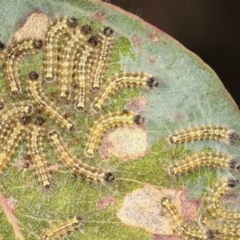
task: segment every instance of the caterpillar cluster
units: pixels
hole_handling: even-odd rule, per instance
[[[64,140],[59,131],[46,121],[48,117],[53,121],[63,130],[67,130],[70,134],[74,134],[80,127],[70,118],[68,113],[64,111],[53,102],[45,92],[44,88],[56,83],[58,90],[58,96],[62,103],[72,104],[77,113],[89,111],[93,114],[101,112],[106,104],[115,93],[125,87],[152,89],[159,86],[159,79],[143,72],[118,72],[105,81],[105,72],[114,42],[114,30],[109,27],[103,27],[98,34],[92,34],[92,27],[88,25],[81,25],[75,17],[63,17],[53,21],[46,34],[45,39],[27,39],[7,47],[0,42],[0,55],[3,68],[13,103],[5,102],[4,96],[0,93],[0,109],[1,113],[0,120],[0,172],[4,169],[21,140],[27,140],[27,152],[26,157],[34,166],[39,182],[44,189],[50,188],[54,179],[50,170],[47,156],[44,151],[43,142],[46,138],[51,144],[55,154],[65,167],[77,176],[85,180],[101,184],[114,183],[115,175],[107,169],[99,168],[83,162],[78,159]],[[111,127],[141,125],[145,119],[138,113],[124,110],[119,112],[110,112],[99,117],[90,128],[85,147],[85,158],[93,157],[104,133]],[[42,52],[44,56],[43,65],[43,73],[35,71],[29,72],[26,82],[27,91],[23,90],[26,86],[21,82],[20,63],[28,55],[34,55]],[[64,235],[78,226],[81,222],[78,216],[51,227],[42,233],[39,239],[55,239]]]
[[[173,205],[168,197],[162,197],[161,204],[167,217],[176,233],[183,239],[238,239],[240,235],[237,227],[240,222],[240,212],[234,212],[221,205],[220,200],[223,195],[238,184],[238,180],[220,179],[210,190],[205,200],[205,210],[212,218],[205,217],[201,220],[205,230],[199,227],[193,229],[185,223],[183,221],[180,217],[176,209]],[[200,167],[212,167],[224,170],[234,174],[238,168],[238,164],[239,160],[225,153],[209,150],[193,154],[168,166],[167,172],[170,177],[192,171]],[[172,145],[184,144],[189,142],[206,140],[211,141],[218,141],[226,144],[233,145],[240,141],[240,136],[234,131],[225,126],[217,125],[202,125],[180,131],[168,136],[168,142]],[[221,222],[217,221],[221,218]],[[231,221],[231,225],[227,223]]]

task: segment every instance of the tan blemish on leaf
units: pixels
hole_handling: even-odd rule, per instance
[[[150,34],[149,37],[150,38],[152,42],[158,42],[159,40],[159,39],[158,35],[154,34]]]
[[[107,18],[107,14],[105,12],[101,11],[102,12],[97,12],[94,16],[93,18],[95,21],[102,22],[106,20]]]
[[[127,195],[124,200],[121,207],[117,213],[117,217],[121,220],[120,221],[129,226],[142,228],[146,231],[154,234],[161,235],[174,235],[172,228],[167,219],[164,215],[160,202],[161,198],[165,196],[169,196],[172,200],[172,202],[177,209],[181,217],[183,217],[182,212],[182,207],[184,204],[186,205],[185,191],[178,189],[165,189],[159,190],[154,187],[150,185],[145,185],[144,187],[135,190]],[[192,213],[191,217],[188,212],[188,219],[193,219],[194,212],[190,212]],[[192,208],[192,204],[195,205],[195,204],[191,202],[187,202],[187,206]],[[183,198],[185,202],[182,202]]]
[[[16,32],[14,36],[14,41],[19,42],[23,40],[24,39],[44,39],[47,31],[50,24],[48,16],[46,14],[34,12],[34,13],[27,17],[27,18],[22,27],[17,31]]]
[[[116,200],[114,196],[109,196],[104,198],[103,198],[97,201],[96,205],[98,209],[102,211],[107,209],[108,207],[116,204]]]
[[[143,129],[140,127],[124,127],[122,128],[118,128],[113,131],[109,133],[103,138],[102,145],[99,149],[99,152],[101,156],[105,161],[109,160],[111,156],[117,157],[119,159],[124,161],[137,159],[143,157],[147,154],[147,132]]]

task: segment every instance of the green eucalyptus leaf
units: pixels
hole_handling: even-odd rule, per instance
[[[88,113],[77,113],[71,105],[60,103],[54,95],[58,88],[57,84],[43,85],[44,93],[59,107],[76,123],[77,131],[73,133],[63,129],[50,119],[46,119],[46,129],[57,129],[75,155],[84,162],[96,166],[110,169],[115,173],[116,181],[111,185],[102,185],[87,182],[77,177],[62,164],[58,159],[46,136],[44,136],[43,147],[49,164],[56,167],[52,174],[52,183],[51,188],[46,190],[42,188],[33,169],[24,170],[19,164],[27,151],[25,139],[21,143],[0,176],[0,239],[37,239],[43,230],[50,226],[79,214],[83,219],[83,226],[65,238],[70,239],[152,239],[154,228],[158,228],[156,235],[161,233],[161,226],[151,226],[150,230],[142,226],[123,223],[117,216],[126,196],[139,189],[151,185],[156,189],[171,189],[176,192],[181,189],[186,192],[186,197],[189,201],[193,199],[204,200],[204,194],[218,177],[227,176],[227,172],[209,168],[198,169],[184,175],[173,177],[166,176],[166,169],[168,165],[192,153],[208,149],[224,152],[235,156],[239,155],[239,146],[235,145],[227,145],[220,141],[198,141],[178,146],[170,146],[166,138],[177,131],[200,125],[221,125],[240,133],[239,111],[236,105],[213,70],[198,57],[162,31],[148,24],[139,18],[112,5],[96,0],[63,1],[55,0],[9,1],[3,0],[1,4],[1,9],[0,13],[1,25],[0,41],[9,46],[13,44],[15,32],[24,26],[29,16],[34,13],[43,13],[52,21],[63,16],[75,16],[79,22],[85,24],[91,24],[95,34],[99,32],[103,26],[110,26],[114,31],[114,41],[110,57],[105,74],[105,79],[120,71],[127,71],[144,72],[157,78],[160,85],[156,88],[144,91],[132,88],[122,90],[115,94],[105,109],[98,114]],[[132,160],[124,161],[113,155],[108,162],[104,162],[99,153],[92,159],[84,157],[84,148],[90,128],[100,116],[109,112],[120,111],[135,104],[139,108],[140,112],[145,118],[144,127],[141,127],[141,133],[146,133],[148,145],[144,155]],[[24,94],[28,92],[27,85],[28,73],[34,70],[43,73],[43,52],[39,54],[26,56],[20,63],[20,76]],[[6,104],[16,102],[10,93],[4,72],[1,67],[0,82],[3,96]],[[141,144],[135,136],[135,142],[125,139],[128,146],[133,148]],[[159,209],[158,217],[161,209],[160,199],[156,203],[155,209]],[[107,208],[103,210],[98,206],[102,202],[107,204]],[[15,203],[12,211],[8,209],[10,205],[9,200]],[[143,213],[152,207],[151,204],[143,209]],[[29,97],[16,101],[31,101]],[[200,214],[205,214],[203,207]],[[15,216],[16,222],[10,217]]]

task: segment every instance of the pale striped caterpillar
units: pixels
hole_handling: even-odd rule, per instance
[[[94,154],[94,152],[98,146],[103,135],[109,128],[117,126],[130,126],[134,124],[139,124],[143,123],[144,119],[141,115],[125,110],[121,112],[119,112],[109,113],[100,117],[100,118],[95,121],[91,129],[90,130],[87,141],[85,151],[85,155],[88,157],[92,157]]]
[[[108,62],[111,47],[112,39],[113,41],[113,36],[112,36],[114,32],[110,27],[105,27],[99,35],[99,46],[100,46],[96,51],[95,56],[93,60],[92,72],[91,76],[92,86],[92,91],[96,91],[100,89],[102,79]]]
[[[174,164],[169,166],[168,169],[168,174],[171,175],[175,175],[184,173],[195,169],[196,168],[204,166],[209,166],[227,170],[230,169],[234,169],[236,162],[236,160],[232,158],[228,155],[220,152],[206,151],[207,152],[202,152],[194,154],[185,158],[185,159],[181,160]]]
[[[6,137],[5,140],[1,143],[0,152],[0,171],[2,171],[5,166],[10,159],[15,149],[18,145],[21,138],[21,135],[24,129],[24,127],[20,122],[16,122],[12,127],[11,131],[8,132]]]
[[[238,223],[231,223],[230,221],[226,222],[227,221],[221,221],[213,219],[203,218],[201,222],[207,226],[214,229],[218,228],[219,230],[219,236],[218,234],[219,239],[224,240],[236,239],[236,240],[240,238],[240,224]]]
[[[70,150],[61,137],[57,131],[54,130],[49,132],[49,134],[48,134],[54,149],[59,158],[67,168],[68,168],[77,175],[85,179],[93,182],[102,183],[113,182],[114,180],[114,175],[110,172],[106,171],[106,170],[94,167],[84,163],[78,159],[76,157]]]
[[[17,96],[21,94],[21,89],[19,76],[18,71],[18,67],[20,59],[27,54],[31,54],[42,48],[43,43],[42,40],[26,40],[12,47],[9,51],[7,55],[7,57],[4,70],[5,70],[5,74],[8,81],[9,82],[10,90],[13,96]]]
[[[75,106],[77,110],[78,111],[82,111],[86,110],[86,104],[88,100],[88,96],[90,91],[90,79],[92,68],[91,69],[91,64],[89,58],[93,51],[93,48],[98,45],[97,38],[93,37],[91,37],[88,41],[88,43],[80,53],[77,53],[75,60],[74,82],[74,88],[76,89]]]
[[[163,197],[161,200],[161,206],[163,207],[164,211],[174,230],[181,239],[189,239],[187,240],[194,239],[208,239],[215,238],[217,234],[218,236],[219,231],[216,229],[210,229],[206,231],[200,230],[202,229],[193,228],[187,224],[183,222],[183,221],[177,211],[177,210],[168,197]]]
[[[31,95],[33,99],[39,106],[40,107],[54,119],[63,127],[71,131],[75,129],[75,125],[74,124],[71,120],[65,119],[63,115],[62,116],[62,111],[59,109],[49,100],[47,98],[44,94],[41,88],[41,81],[37,79],[39,77],[38,73],[34,72],[30,72],[29,74],[29,78],[30,80],[28,81],[29,89]]]
[[[19,102],[20,103],[11,104],[11,105],[6,107],[1,113],[0,121],[0,125],[3,124],[4,124],[4,122],[10,119],[14,119],[16,116],[23,115],[28,115],[32,114],[33,110],[33,106],[31,104]]]
[[[63,237],[71,232],[75,229],[82,225],[82,219],[80,216],[76,216],[72,218],[64,221],[52,226],[44,231],[39,237],[38,239],[41,240],[55,240],[61,238],[59,237]]]
[[[98,94],[95,98],[91,106],[92,110],[98,112],[115,92],[120,89],[126,87],[150,88],[157,87],[159,84],[158,80],[143,72],[122,72],[116,74],[108,79],[104,84]]]
[[[71,17],[71,18],[64,17],[55,21],[52,25],[47,33],[46,37],[45,50],[45,57],[44,66],[45,76],[44,80],[49,81],[47,82],[56,80],[57,71],[58,63],[58,42],[60,37],[65,33],[71,29],[75,28],[77,25],[77,21],[75,18]]]
[[[91,32],[91,28],[89,25],[85,25],[80,29],[76,29],[71,35],[70,33],[70,38],[67,42],[61,54],[59,65],[59,73],[60,93],[60,97],[64,99],[69,99],[71,89],[72,85],[72,79],[74,63],[74,58],[78,50],[80,50],[85,47],[85,42]],[[79,59],[79,62],[85,59],[83,58],[84,59]]]
[[[199,126],[183,130],[179,132],[173,134],[168,137],[168,140],[170,144],[179,144],[188,142],[192,141],[203,140],[218,140],[223,142],[227,144],[233,144],[240,140],[240,136],[236,133],[228,128],[220,125],[205,125],[207,126],[202,125],[204,126]]]
[[[227,221],[235,222],[240,221],[240,212],[232,211],[221,205],[220,201],[222,196],[232,188],[236,186],[239,182],[237,180],[229,179],[227,180],[223,179],[219,181],[210,189],[207,199],[206,197],[206,207],[208,211],[213,217],[217,218],[221,218]]]
[[[49,188],[51,183],[51,177],[47,162],[45,155],[43,151],[42,140],[43,142],[43,133],[44,129],[42,127],[38,126],[32,124],[28,129],[28,149],[29,153],[28,153],[35,168],[38,176],[38,178],[44,188]]]

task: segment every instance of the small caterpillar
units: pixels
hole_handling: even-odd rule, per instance
[[[41,240],[55,240],[61,238],[59,237],[63,237],[77,228],[82,224],[82,218],[79,216],[77,216],[70,219],[64,221],[52,226],[44,231],[39,237],[38,239]]]
[[[16,122],[16,124],[14,124],[12,129],[8,132],[4,142],[1,143],[0,152],[0,171],[2,171],[5,166],[10,159],[21,138],[21,133],[23,132],[24,128],[24,127],[20,122]]]
[[[221,207],[220,200],[221,198],[225,193],[238,184],[238,180],[229,179],[227,180],[224,179],[219,181],[211,188],[207,198],[206,201],[206,207],[208,211],[213,217],[217,218],[221,218],[225,220],[225,221],[229,221],[233,222],[240,221],[240,212],[237,212],[229,210],[222,206]]]
[[[87,180],[100,183],[108,182],[112,182],[114,181],[114,177],[112,173],[107,171],[106,170],[94,167],[82,162],[78,159],[76,157],[70,150],[66,144],[64,142],[57,131],[54,130],[49,132],[49,134],[48,134],[54,149],[59,158],[63,163],[63,164],[77,175]]]
[[[43,128],[39,126],[33,125],[32,125],[27,129],[29,129],[28,134],[28,145],[29,155],[33,164],[34,164],[38,177],[39,180],[42,184],[44,188],[49,188],[51,183],[50,177],[51,178],[50,172],[48,167],[47,162],[45,155],[43,151],[42,143],[43,139]]]
[[[62,111],[55,106],[52,102],[47,99],[43,92],[41,88],[41,81],[38,80],[39,75],[35,72],[30,72],[29,75],[30,82],[29,80],[29,90],[32,97],[35,102],[46,112],[54,119],[63,127],[69,130],[73,131],[75,128],[75,126],[73,122],[64,118],[62,114]]]
[[[143,72],[121,72],[123,73],[118,73],[108,79],[102,87],[100,91],[96,97],[95,98],[91,106],[92,110],[98,112],[115,92],[120,89],[126,87],[150,88],[157,87],[159,84],[158,80]]]
[[[77,91],[76,90],[75,105],[77,111],[84,111],[86,108],[86,104],[88,99],[88,95],[90,90],[90,77],[92,69],[91,66],[90,61],[89,59],[93,51],[93,49],[98,43],[97,38],[93,37],[91,37],[88,41],[88,43],[82,51],[82,52],[77,54],[75,59],[75,63],[74,80],[75,83],[74,86]]]
[[[234,169],[235,163],[236,165],[236,160],[232,159],[229,155],[219,152],[206,151],[208,152],[203,152],[197,153],[187,157],[184,159],[179,161],[175,164],[169,166],[168,169],[168,173],[170,176],[184,173],[195,169],[196,168],[203,166],[209,166],[224,169]]]
[[[179,144],[188,142],[192,141],[203,140],[217,140],[222,141],[227,144],[233,144],[240,140],[240,136],[236,133],[228,128],[220,125],[207,125],[205,126],[199,126],[187,129],[184,130],[173,134],[168,137],[168,140],[170,144]]]
[[[240,238],[240,227],[239,223],[234,224],[234,223],[224,221],[217,221],[213,219],[211,219],[203,218],[201,222],[209,227],[217,229],[216,228],[220,229],[219,230],[219,236],[218,234],[219,239],[224,240],[236,239],[236,240]]]
[[[59,71],[60,93],[60,97],[64,99],[69,99],[70,91],[70,90],[72,86],[72,80],[74,61],[74,57],[75,57],[78,50],[84,48],[85,41],[86,41],[88,37],[91,32],[91,28],[89,25],[85,25],[80,29],[76,29],[71,36],[66,45],[67,46],[63,48],[63,51],[61,55],[59,66]],[[79,63],[81,60],[83,59],[79,59]]]
[[[126,110],[123,110],[125,111],[111,113],[101,116],[99,119],[95,121],[90,131],[87,141],[85,151],[85,155],[88,157],[92,157],[94,154],[94,152],[100,142],[101,139],[103,135],[109,128],[117,126],[129,126],[135,124],[141,124],[144,120],[144,119],[141,115],[130,112]]]
[[[48,81],[48,82],[56,80],[57,69],[58,61],[58,43],[59,39],[63,34],[67,32],[67,30],[75,28],[77,25],[77,21],[75,18],[71,17],[71,18],[64,17],[55,21],[51,26],[46,36],[45,51],[45,57],[44,66],[45,76],[44,80]]]
[[[217,234],[218,236],[219,231],[216,229],[210,229],[206,231],[204,231],[200,229],[192,228],[183,222],[178,213],[177,210],[168,197],[163,197],[161,200],[161,206],[163,207],[164,211],[174,230],[181,239],[189,239],[187,240],[194,239],[210,239],[215,238]]]
[[[92,72],[91,76],[92,80],[92,90],[95,91],[99,90],[101,85],[101,81],[103,77],[104,72],[107,64],[110,52],[111,46],[111,45],[113,38],[112,36],[114,32],[110,27],[105,27],[99,35],[99,46],[101,46],[97,49],[96,50],[96,56],[93,60]]]
[[[9,83],[10,89],[11,92],[13,96],[17,96],[21,94],[21,89],[18,71],[18,67],[20,59],[25,55],[34,53],[38,50],[42,48],[43,43],[42,40],[26,40],[12,47],[7,55],[6,63],[4,68],[6,77]]]

